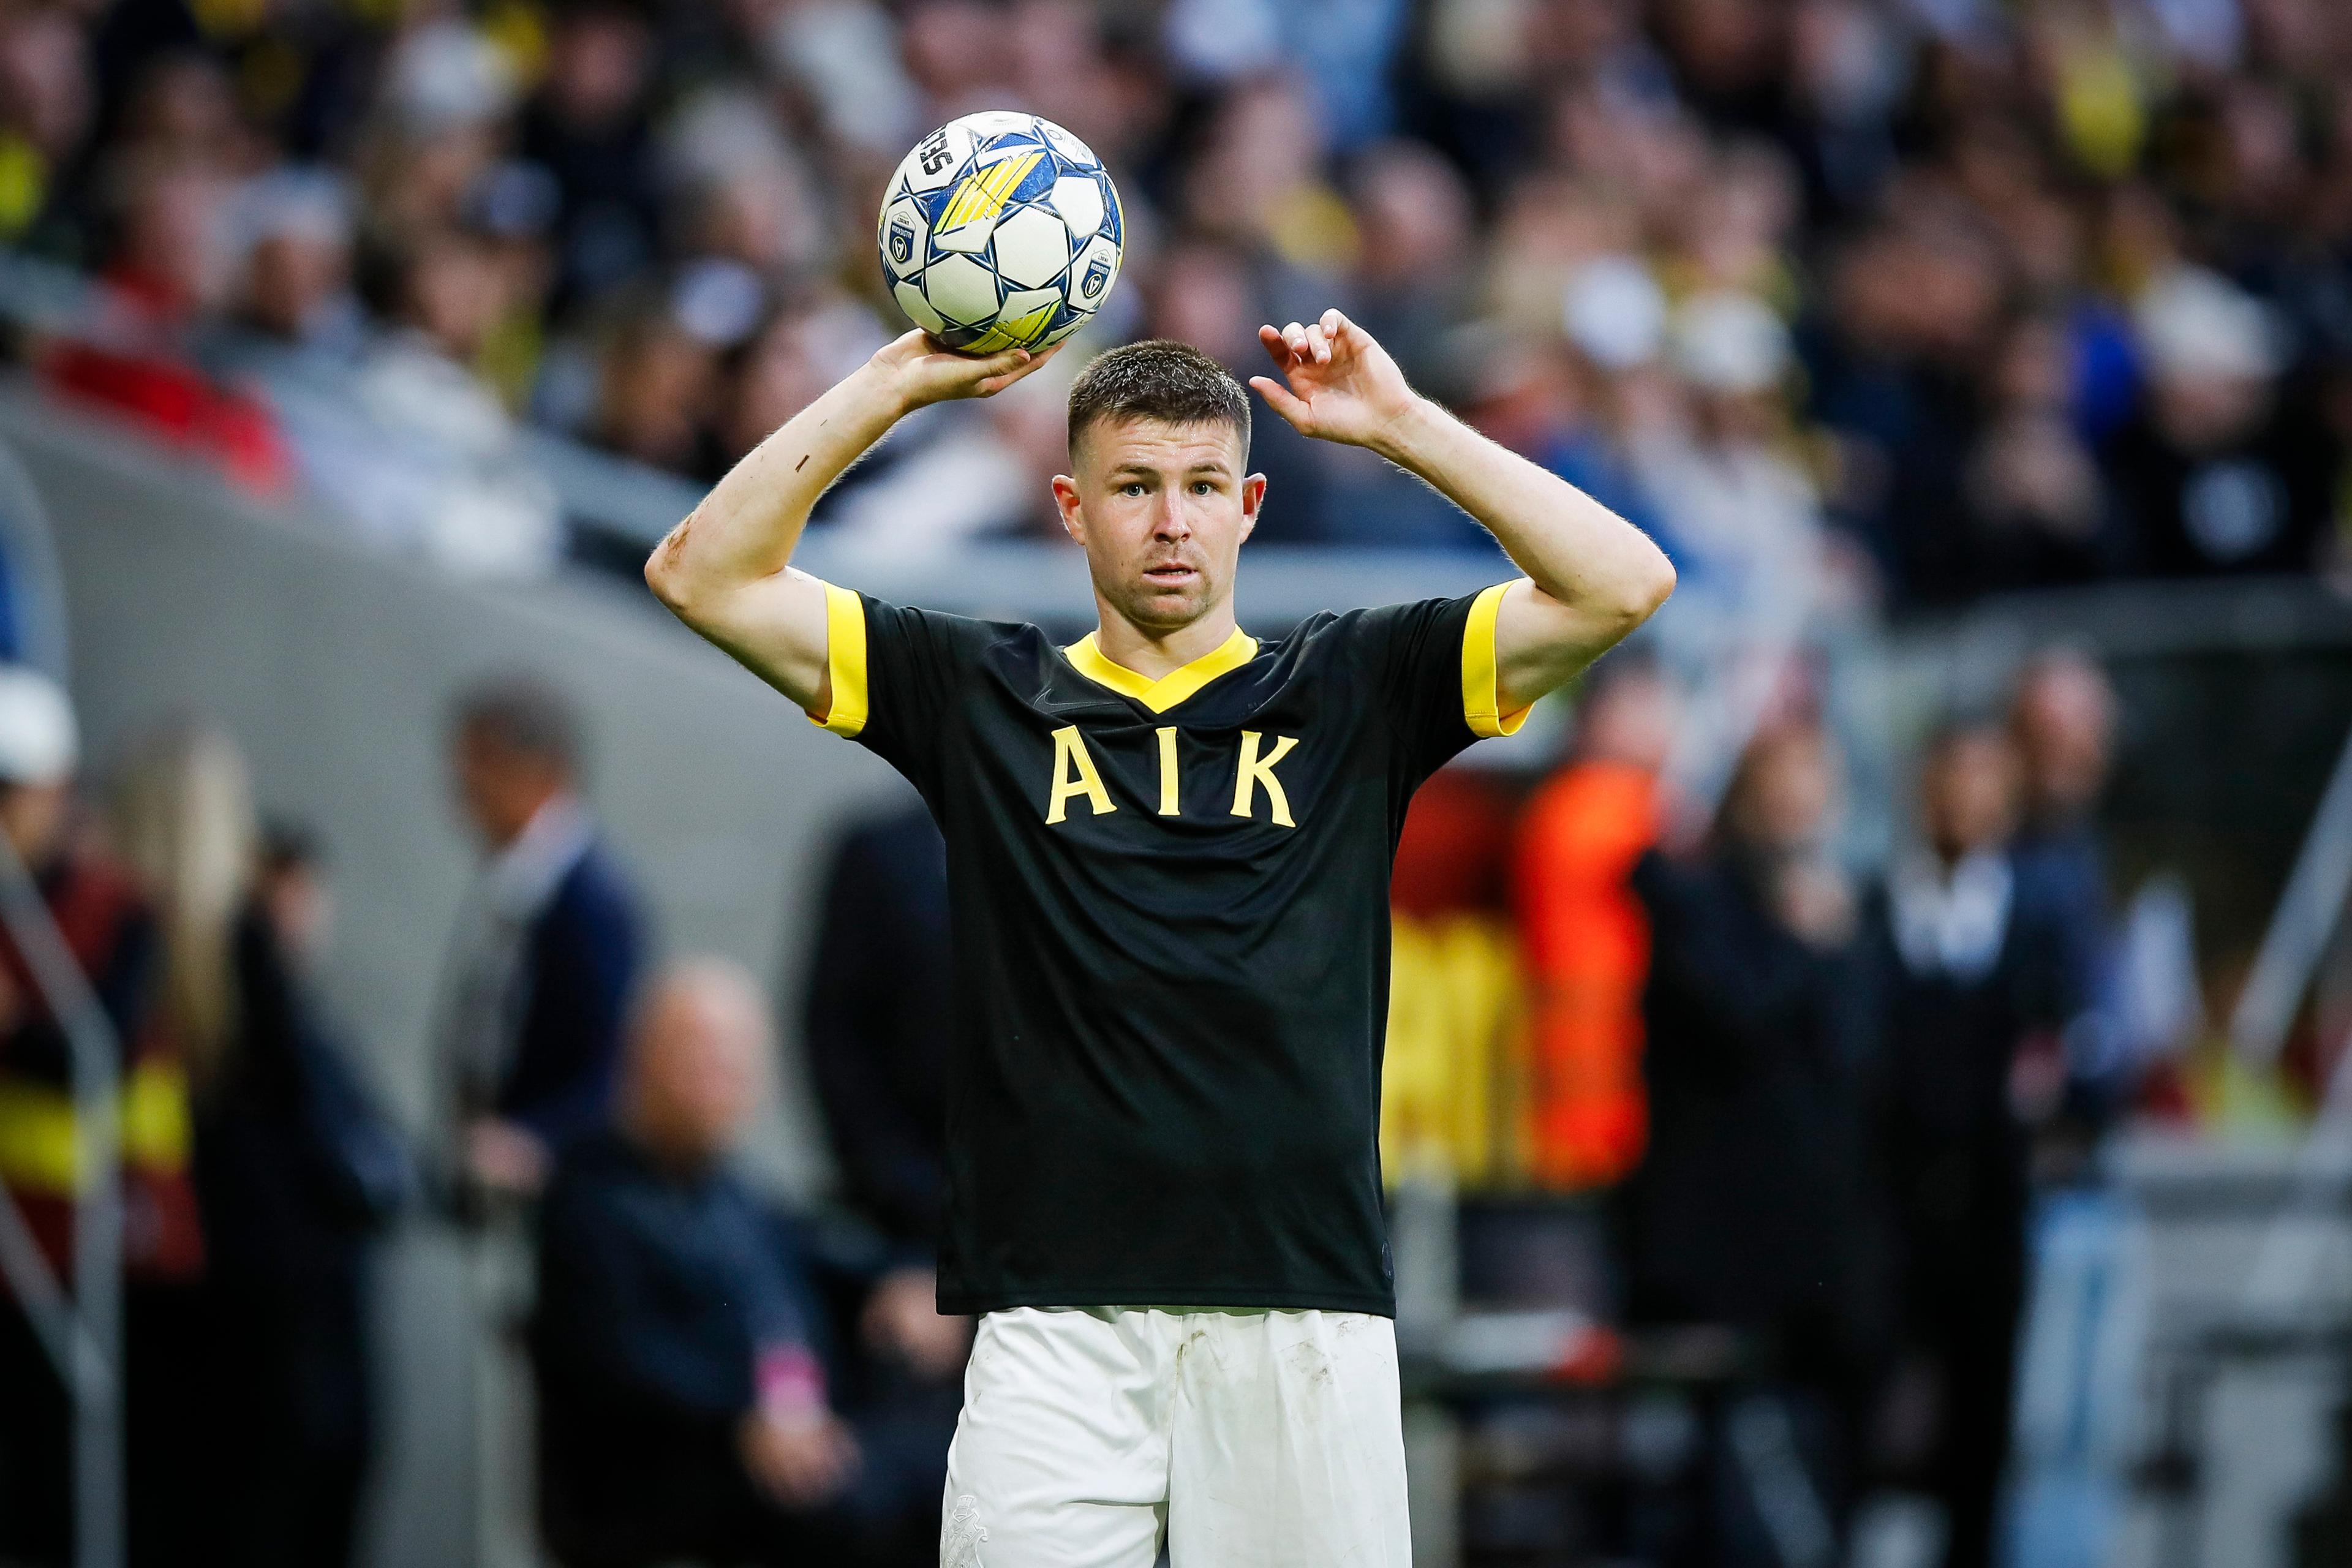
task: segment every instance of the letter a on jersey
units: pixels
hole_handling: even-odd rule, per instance
[[[1083,796],[1090,803],[1094,816],[1107,815],[1116,809],[1077,728],[1066,725],[1051,732],[1055,746],[1054,777],[1045,820],[1048,825],[1058,825],[1066,819],[1067,804],[1075,797]]]
[[[1279,736],[1272,751],[1260,759],[1260,748],[1263,738],[1260,732],[1244,731],[1231,815],[1241,817],[1252,816],[1255,786],[1262,784],[1269,799],[1272,821],[1284,827],[1295,827],[1284,788],[1275,774],[1274,768],[1297,742],[1296,737]]]

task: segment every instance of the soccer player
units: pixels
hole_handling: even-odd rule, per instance
[[[646,575],[673,611],[836,733],[863,742],[916,784],[948,840],[959,1025],[947,1090],[948,1203],[939,1265],[941,1310],[981,1315],[946,1490],[942,1568],[1150,1568],[1164,1532],[1176,1568],[1405,1564],[1409,1548],[1389,1258],[1375,1142],[1390,957],[1389,876],[1399,831],[1416,785],[1476,739],[1515,731],[1531,705],[1626,635],[1668,596],[1674,570],[1645,535],[1556,477],[1482,437],[1418,395],[1371,336],[1337,311],[1259,334],[1278,374],[1251,381],[1274,411],[1309,436],[1370,448],[1435,487],[1494,532],[1525,575],[1473,595],[1312,617],[1283,638],[1258,640],[1235,624],[1236,564],[1266,492],[1246,464],[1251,410],[1242,387],[1213,361],[1175,342],[1136,342],[1097,358],[1069,392],[1070,472],[1052,480],[1066,530],[1087,552],[1100,625],[1067,647],[1035,628],[898,607],[792,570],[793,548],[822,491],[911,409],[1002,390],[1051,356],[960,357],[910,331],[766,438],[654,552]]]

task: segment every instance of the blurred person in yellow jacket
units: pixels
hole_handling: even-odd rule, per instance
[[[1602,667],[1579,713],[1573,749],[1566,764],[1534,795],[1521,818],[1513,852],[1513,893],[1529,990],[1527,1133],[1529,1176],[1541,1187],[1577,1189],[1614,1184],[1633,1168],[1646,1142],[1647,1112],[1643,1077],[1643,990],[1649,968],[1649,923],[1627,880],[1635,863],[1659,840],[1662,816],[1658,775],[1673,736],[1677,710],[1674,688],[1654,665],[1632,661]]]
[[[79,754],[76,723],[64,692],[44,675],[0,668],[0,834],[29,869],[69,952],[89,980],[123,1051],[120,1103],[125,1288],[123,1305],[127,1436],[134,1498],[152,1473],[141,1462],[151,1435],[173,1426],[163,1384],[145,1374],[180,1359],[205,1251],[189,1173],[191,1135],[185,1075],[170,1038],[151,1027],[157,933],[131,879],[92,851],[75,822],[72,784]],[[82,1168],[68,1038],[11,935],[0,929],[0,1181],[54,1273],[70,1281],[75,1205],[92,1173]],[[64,1563],[70,1550],[68,1394],[13,1296],[0,1290],[0,1557],[29,1563]],[[134,1561],[162,1550],[147,1531],[133,1528]],[[163,1528],[172,1521],[135,1508]]]

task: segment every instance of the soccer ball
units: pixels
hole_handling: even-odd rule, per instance
[[[955,119],[921,140],[892,176],[880,213],[877,239],[885,283],[907,317],[951,350],[980,356],[1015,347],[1041,350],[1076,331],[1107,300],[1120,268],[1123,233],[1120,202],[1108,172],[1086,143],[1053,122],[1024,113],[989,110]]]

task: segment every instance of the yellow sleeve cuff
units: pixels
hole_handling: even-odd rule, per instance
[[[827,667],[830,693],[829,710],[823,715],[810,713],[811,721],[835,734],[853,739],[862,731],[868,716],[866,629],[863,601],[856,593],[826,584]]]
[[[1522,727],[1533,705],[1527,705],[1508,712],[1502,711],[1499,694],[1496,628],[1500,603],[1512,584],[1498,584],[1483,590],[1474,602],[1465,626],[1462,651],[1462,687],[1465,721],[1474,734],[1483,739],[1514,734]]]

